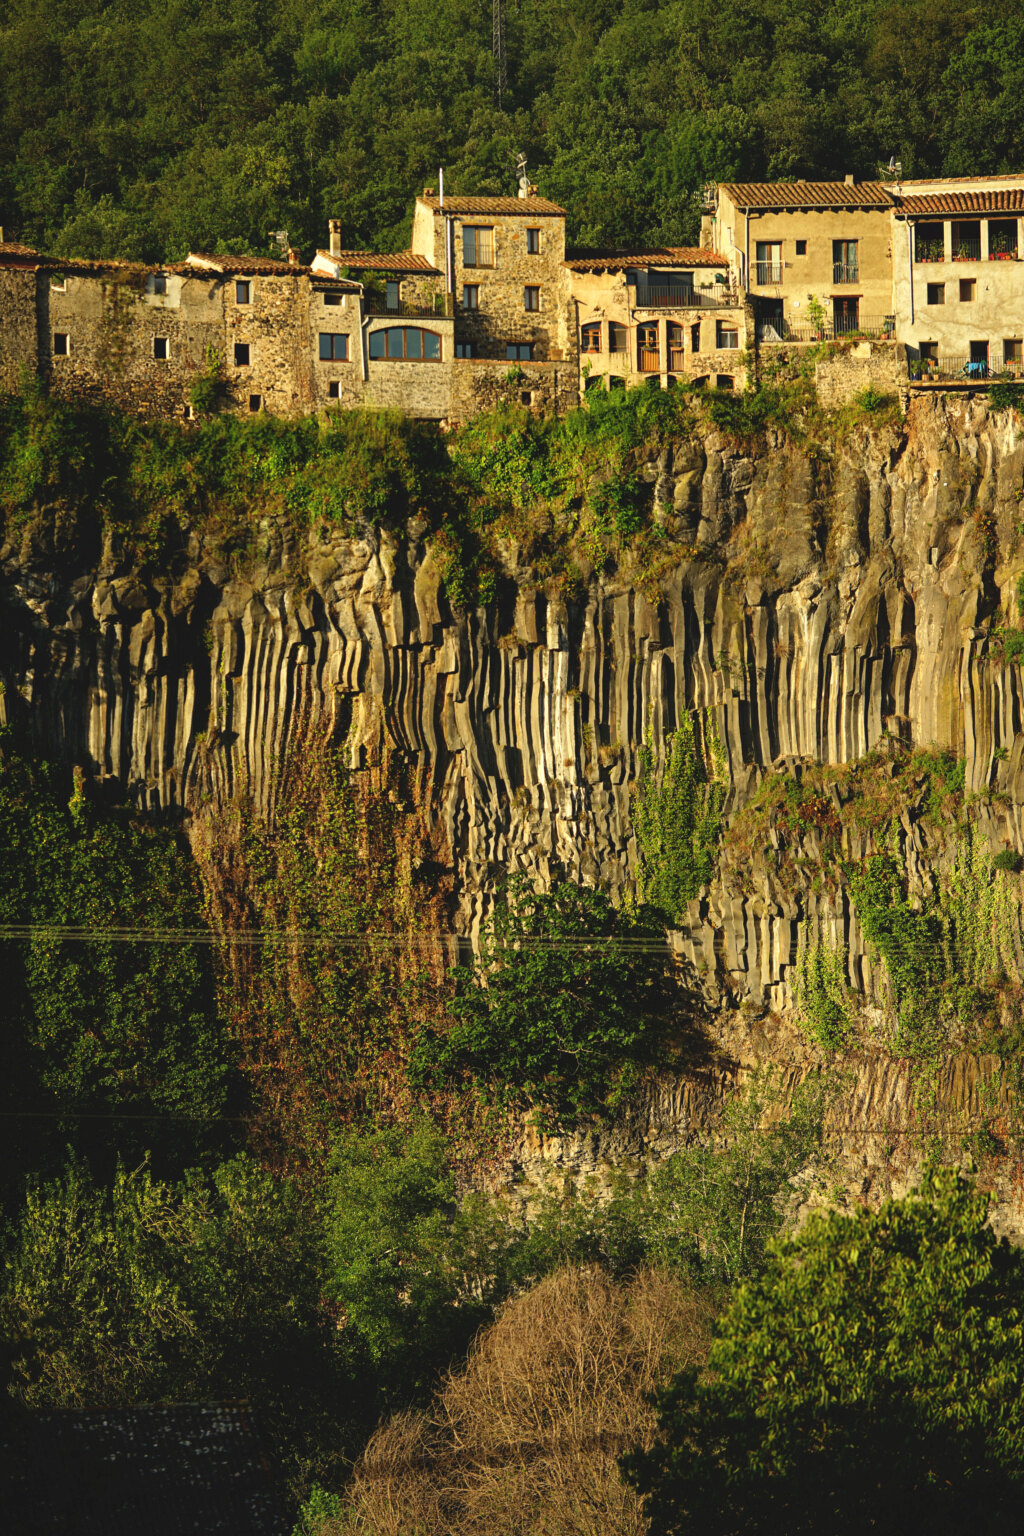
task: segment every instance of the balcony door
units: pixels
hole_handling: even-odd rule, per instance
[[[846,335],[859,330],[859,297],[833,297],[833,314],[834,332],[836,336]]]
[[[781,242],[765,242],[757,241],[756,245],[755,284],[761,286],[782,283],[782,273]]]
[[[660,373],[658,326],[654,324],[642,325],[637,328],[638,363],[638,371],[642,373]]]

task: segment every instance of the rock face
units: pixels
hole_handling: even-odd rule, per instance
[[[22,542],[2,549],[0,664],[8,716],[24,701],[41,751],[68,760],[146,808],[193,812],[243,790],[271,812],[275,766],[300,716],[332,720],[357,766],[389,749],[406,755],[451,853],[459,932],[473,933],[498,875],[513,868],[546,879],[556,870],[625,891],[636,878],[629,797],[644,739],[658,752],[685,710],[712,709],[729,768],[729,814],[744,806],[771,765],[851,762],[892,739],[948,747],[964,758],[967,791],[999,790],[982,823],[993,845],[1024,849],[1021,667],[1006,660],[1000,629],[1017,624],[1017,583],[1024,566],[1021,507],[1024,455],[1011,412],[991,413],[982,401],[916,399],[902,428],[850,436],[824,458],[778,437],[750,451],[715,435],[683,443],[646,466],[666,553],[658,569],[621,566],[593,576],[576,599],[546,598],[511,554],[498,601],[486,610],[454,614],[421,528],[344,539],[322,532],[301,546],[270,523],[260,526],[256,557],[241,575],[198,548],[182,580],[143,578],[108,549],[89,570],[70,565],[44,515]],[[754,855],[741,881],[727,862],[677,942],[700,973],[720,1040],[733,1060],[803,1060],[802,1036],[789,1022],[798,924],[838,923],[850,948],[851,979],[872,1000],[871,966],[846,903],[820,910],[813,890],[778,891]],[[879,1056],[862,1063],[851,1103],[908,1126],[908,1072]],[[670,1084],[626,1136],[634,1150],[666,1146],[695,1122],[691,1089]],[[970,1110],[988,1070],[974,1058],[949,1076],[949,1098]],[[585,1165],[589,1151],[545,1148]],[[624,1143],[593,1156],[630,1155]]]

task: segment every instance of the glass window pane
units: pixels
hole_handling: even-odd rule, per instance
[[[424,348],[424,357],[430,360],[440,360],[440,337],[433,333],[425,332],[423,334]]]
[[[403,341],[403,332],[401,328],[394,328],[387,331],[387,355],[389,359],[400,359],[404,356]]]
[[[369,340],[369,355],[371,359],[380,359],[386,357],[386,342],[388,333],[380,330],[371,333]]]
[[[406,349],[405,354],[407,358],[421,358],[423,354],[422,343],[423,332],[416,328],[408,328],[405,332]]]
[[[489,229],[477,229],[478,265],[489,266],[493,264],[493,231]]]
[[[332,355],[331,344],[332,339],[330,335],[325,333],[320,333],[319,338],[319,356],[320,360],[330,360]]]
[[[471,227],[465,227],[463,231],[464,251],[464,264],[468,266],[477,266],[477,260],[476,229]]]

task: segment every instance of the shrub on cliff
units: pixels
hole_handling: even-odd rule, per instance
[[[522,877],[508,881],[482,934],[479,961],[456,970],[457,994],[449,1006],[454,1021],[448,1030],[424,1029],[411,1056],[410,1073],[415,1086],[475,1087],[485,1101],[534,1109],[537,1123],[548,1129],[571,1126],[583,1118],[610,1116],[649,1066],[671,1060],[670,1039],[679,999],[667,966],[663,933],[641,913],[618,909],[598,890],[562,882],[546,894],[537,894]]]
[[[652,1536],[689,1532],[840,1533],[1017,1529],[1024,1471],[1024,1255],[998,1239],[986,1225],[988,1201],[950,1170],[932,1170],[914,1196],[888,1202],[877,1212],[814,1214],[800,1233],[777,1242],[763,1277],[741,1285],[718,1327],[705,1378],[690,1370],[679,1375],[659,1399],[659,1441],[626,1459],[627,1478],[643,1497]]]

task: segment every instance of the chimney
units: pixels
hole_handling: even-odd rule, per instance
[[[844,179],[847,186],[855,186],[855,175],[847,172]]]
[[[301,261],[301,253],[299,249],[294,247],[289,246],[287,256],[289,265],[294,266],[298,266]]]
[[[342,247],[341,242],[341,223],[340,219],[331,219],[329,222],[329,252],[332,257],[336,257],[340,256]]]
[[[426,185],[423,190],[423,194],[424,198],[432,198],[435,194],[435,188]]]

